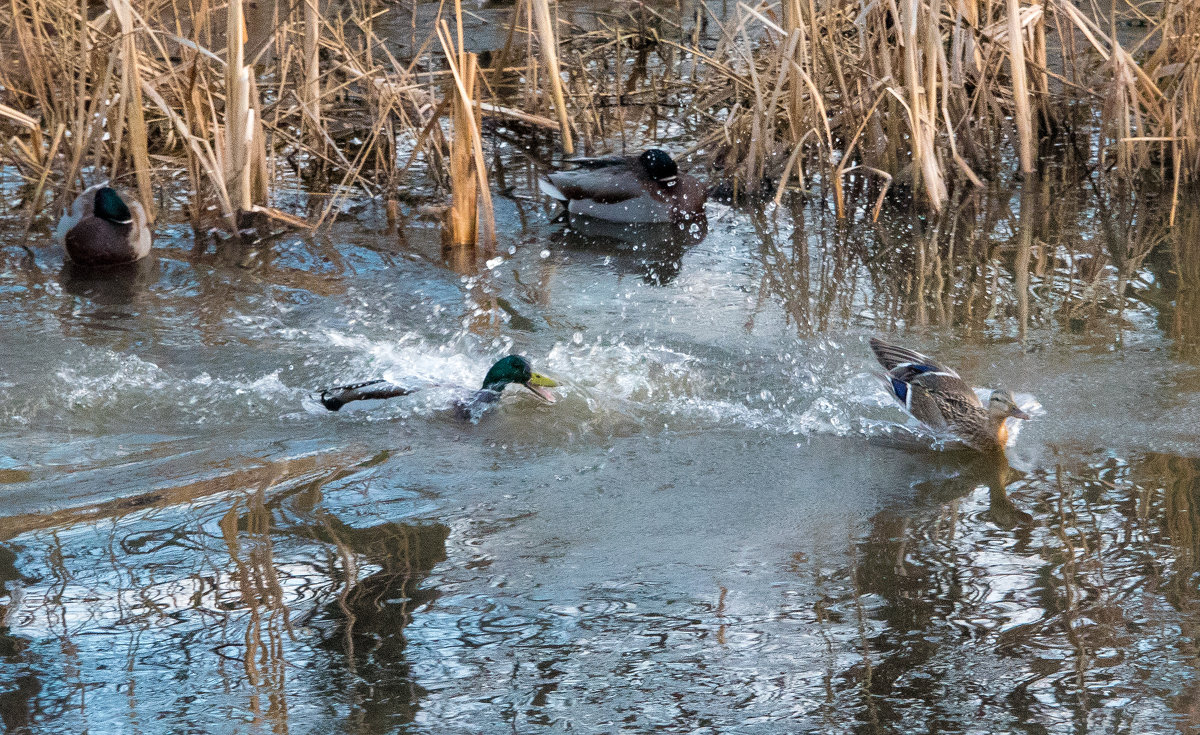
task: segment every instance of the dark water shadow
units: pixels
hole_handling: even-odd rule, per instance
[[[100,306],[119,306],[133,303],[159,281],[162,273],[158,259],[152,255],[133,263],[102,268],[87,267],[67,260],[60,274],[61,285],[66,293],[89,300]]]
[[[573,258],[585,257],[602,261],[618,273],[636,275],[649,285],[660,286],[669,285],[682,272],[682,260],[688,249],[704,240],[708,233],[708,224],[704,219],[682,226],[667,223],[631,225],[611,222],[580,215],[571,215],[568,227],[551,235],[551,243],[572,254]]]
[[[1019,471],[991,457],[958,463],[941,458],[888,508],[874,515],[864,536],[853,541],[846,583],[827,590],[827,622],[858,630],[859,661],[829,671],[833,689],[843,695],[856,733],[908,732],[925,722],[934,731],[959,731],[969,725],[967,701],[999,714],[991,731],[1046,733],[1070,729],[1088,731],[1123,721],[1110,700],[1121,697],[1129,677],[1141,677],[1144,686],[1177,692],[1166,700],[1186,733],[1200,723],[1193,686],[1173,687],[1149,674],[1178,655],[1193,656],[1200,627],[1200,592],[1194,583],[1200,564],[1200,459],[1150,452],[1131,461],[1100,455],[1092,461]],[[1165,650],[1144,650],[1145,624],[1164,615],[1180,627]]]
[[[43,687],[42,681],[29,664],[28,657],[29,640],[12,634],[7,623],[10,612],[20,603],[19,588],[24,579],[16,568],[17,554],[7,546],[0,545],[0,720],[4,725],[4,732],[16,734],[29,732],[38,710],[37,698]]]
[[[343,656],[342,665],[354,684],[351,696],[356,710],[350,717],[350,732],[382,732],[402,723],[412,722],[426,693],[414,680],[404,654],[407,643],[402,629],[411,622],[414,611],[435,601],[438,591],[418,587],[436,564],[445,560],[449,527],[437,523],[416,525],[388,522],[364,528],[354,528],[327,513],[317,514],[320,523],[293,527],[286,534],[334,546],[343,558],[354,558],[379,570],[358,579],[344,579],[336,600],[313,612],[313,625],[325,631],[322,646]]]

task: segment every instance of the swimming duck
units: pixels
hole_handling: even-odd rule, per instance
[[[986,452],[1003,451],[1009,437],[1007,418],[1030,419],[1030,415],[1019,408],[1012,393],[1004,389],[993,390],[986,409],[971,387],[953,370],[920,353],[872,338],[870,345],[877,359],[887,372],[884,378],[890,392],[912,416],[937,432],[947,434],[976,450]]]
[[[509,355],[494,363],[484,378],[482,387],[467,398],[456,404],[456,414],[462,419],[475,419],[486,409],[499,401],[503,391],[510,384],[522,385],[549,404],[555,402],[557,396],[547,389],[559,385],[552,379],[532,371],[530,364],[525,358],[517,355]],[[381,399],[409,395],[420,389],[398,385],[385,380],[375,380],[323,390],[319,395],[320,402],[330,411],[337,411],[345,404],[356,400]]]
[[[637,156],[619,156],[573,159],[578,168],[572,170],[555,172],[539,180],[539,188],[546,194],[564,203],[569,213],[586,215],[599,219],[629,224],[669,222],[679,224],[703,219],[707,192],[693,177],[678,172],[677,163],[662,149],[650,149]]]
[[[139,202],[126,203],[115,190],[105,184],[98,184],[87,189],[76,198],[59,222],[54,236],[63,242],[68,256],[77,263],[89,266],[108,266],[132,263],[148,255],[151,249],[151,234],[145,212]]]

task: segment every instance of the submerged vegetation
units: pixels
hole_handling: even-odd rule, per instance
[[[1031,175],[1045,158],[1061,158],[1129,182],[1153,175],[1175,191],[1200,177],[1200,5],[1190,2],[1097,6],[1064,2],[789,0],[756,3],[623,4],[600,12],[549,7],[547,0],[522,0],[505,14],[504,46],[478,57],[466,49],[463,7],[441,4],[432,20],[411,7],[410,43],[402,48],[378,31],[385,18],[410,11],[373,0],[306,0],[294,4],[160,0],[113,0],[104,6],[66,0],[16,0],[0,9],[2,158],[24,181],[22,205],[28,224],[60,211],[71,195],[99,178],[120,181],[153,213],[157,186],[187,191],[187,216],[199,232],[215,226],[233,232],[265,216],[307,228],[327,223],[350,198],[376,197],[394,214],[400,189],[454,191],[447,236],[454,242],[493,242],[489,176],[497,120],[528,149],[594,153],[671,135],[731,193],[775,197],[818,189],[832,200],[840,217],[860,205],[876,217],[887,196],[912,197],[930,211],[946,209],[954,193],[1021,170]]]

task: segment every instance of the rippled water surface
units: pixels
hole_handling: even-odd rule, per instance
[[[864,207],[843,223],[819,200],[764,207],[710,204],[708,234],[594,232],[566,226],[522,183],[497,202],[502,242],[495,258],[441,252],[436,225],[416,212],[393,231],[369,208],[315,237],[195,249],[189,229],[163,225],[149,264],[100,281],[64,268],[60,249],[35,235],[30,258],[14,224],[0,248],[0,612],[0,713],[9,732],[393,733],[626,732],[1192,732],[1200,729],[1197,664],[1200,420],[1200,212],[1183,206],[1172,229],[1154,201],[1097,199],[1075,180],[978,193],[937,221],[889,207],[875,224]],[[938,355],[980,386],[1006,385],[1037,410],[1003,464],[942,446],[908,424],[877,382],[867,340],[879,333]],[[498,356],[517,351],[563,383],[554,406],[515,388],[477,424],[458,422],[450,409]],[[328,413],[311,396],[320,387],[379,377],[426,387],[410,397]]]

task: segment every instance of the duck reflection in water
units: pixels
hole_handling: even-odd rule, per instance
[[[113,265],[99,269],[68,260],[64,262],[60,277],[63,290],[70,295],[91,300],[99,305],[110,306],[130,304],[146,293],[162,277],[158,258],[143,258],[132,263]]]
[[[647,284],[657,286],[669,285],[681,273],[683,257],[690,247],[704,240],[708,233],[707,220],[701,219],[683,224],[661,223],[639,224],[623,224],[581,215],[570,214],[567,228],[550,235],[551,243],[571,254],[572,259],[600,261],[620,274],[636,274]]]
[[[1024,477],[1025,473],[1009,465],[1002,454],[990,454],[972,457],[968,464],[960,466],[948,476],[923,480],[913,485],[918,502],[931,503],[949,503],[966,496],[982,486],[987,485],[989,492],[988,510],[984,517],[1001,529],[1011,529],[1032,524],[1034,520],[1032,515],[1018,507],[1012,500],[1007,488]]]
[[[872,600],[869,616],[881,624],[880,632],[864,642],[873,660],[853,662],[833,677],[868,687],[871,695],[885,698],[900,695],[930,699],[930,706],[943,690],[938,686],[922,689],[914,688],[913,681],[937,681],[928,675],[958,650],[961,619],[978,610],[979,590],[988,586],[987,557],[964,553],[964,548],[986,547],[995,537],[1012,538],[1026,544],[1032,536],[1032,516],[1016,507],[1007,495],[1007,484],[1022,477],[997,455],[935,454],[931,475],[911,484],[911,491],[870,518],[868,535],[854,542],[853,565],[846,575],[854,580],[853,597]],[[898,729],[893,712],[883,708],[857,721],[859,732],[880,732]],[[963,500],[979,492],[985,484],[989,489],[987,510],[979,511],[979,504]]]

